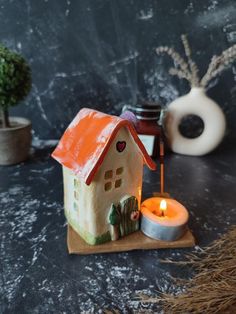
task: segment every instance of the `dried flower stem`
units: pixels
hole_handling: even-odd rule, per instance
[[[236,44],[222,52],[221,56],[213,56],[206,73],[200,81],[198,73],[198,68],[196,64],[191,57],[191,51],[186,35],[182,35],[181,37],[185,52],[185,55],[187,59],[187,62],[172,48],[165,46],[161,46],[156,49],[157,54],[165,53],[170,56],[176,65],[176,68],[171,68],[169,72],[171,75],[175,75],[181,79],[184,78],[190,83],[191,87],[201,87],[206,88],[210,81],[224,70],[233,62],[236,60]]]
[[[186,35],[182,35],[181,37],[185,52],[186,57],[187,57],[190,70],[191,76],[191,85],[194,86],[199,86],[199,83],[198,70],[197,66],[193,60],[192,61],[191,54],[191,50],[188,42],[187,37]]]
[[[182,71],[175,68],[170,68],[169,73],[173,76],[175,75],[179,77],[179,78],[183,78],[188,80],[188,76],[185,75],[187,74]]]
[[[161,54],[164,53],[168,54],[173,60],[175,63],[177,67],[177,71],[175,75],[179,76],[180,72],[181,74],[181,78],[186,78],[188,81],[191,80],[191,74],[188,69],[188,65],[184,59],[172,48],[166,47],[167,46],[162,46],[156,49],[157,54]]]
[[[236,57],[236,44],[222,52],[223,53],[219,56],[213,56],[206,73],[203,77],[200,83],[200,84],[202,87],[206,87],[209,82],[215,77],[228,67],[231,63],[235,61]]]
[[[177,314],[192,313],[234,313],[233,309],[236,309],[236,226],[225,235],[197,255],[199,256],[189,255],[186,262],[181,262],[180,265],[188,265],[189,263],[196,269],[197,273],[191,281],[183,281],[182,278],[179,282],[184,290],[184,292],[178,295],[164,294],[160,296],[151,298],[148,297],[142,298],[142,302],[154,303],[158,303],[162,304],[165,313],[173,313]]]

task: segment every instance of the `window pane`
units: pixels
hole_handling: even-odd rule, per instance
[[[118,180],[116,180],[115,183],[115,188],[119,188],[121,186],[122,182],[122,180],[120,179]]]
[[[109,170],[105,172],[104,178],[107,179],[111,179],[113,175],[113,171],[111,170]]]
[[[78,186],[78,181],[75,177],[74,179],[74,187],[77,188]]]
[[[105,191],[107,191],[111,190],[112,186],[112,182],[109,182],[105,183],[104,187]]]
[[[120,167],[116,169],[116,175],[121,175],[123,172],[123,167]]]
[[[74,210],[77,210],[78,208],[78,206],[76,202],[74,202],[73,205]]]
[[[76,191],[74,191],[74,197],[77,201],[78,199],[78,192]]]

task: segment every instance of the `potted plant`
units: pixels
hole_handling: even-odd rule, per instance
[[[16,53],[11,51],[2,45],[0,45],[0,165],[9,165],[18,163],[24,160],[28,157],[31,141],[31,122],[25,118],[19,117],[9,117],[9,108],[16,105],[27,96],[31,88],[31,74],[30,67],[22,56]]]

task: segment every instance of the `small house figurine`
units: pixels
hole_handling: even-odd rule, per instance
[[[155,170],[156,166],[148,154],[140,140],[131,122],[122,118],[106,114],[90,109],[83,108],[78,114],[66,130],[52,156],[63,166],[65,214],[69,224],[88,244],[94,245],[117,239],[139,229],[139,216],[142,188],[143,165],[146,164],[150,169]]]

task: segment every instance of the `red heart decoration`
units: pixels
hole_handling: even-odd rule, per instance
[[[137,221],[138,220],[140,215],[138,210],[134,210],[136,211],[132,211],[130,217],[132,221]]]
[[[118,141],[116,144],[117,151],[120,152],[124,151],[124,150],[126,146],[126,142],[124,141]]]

